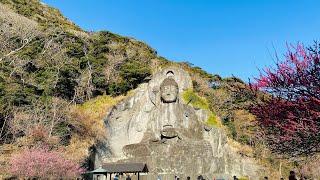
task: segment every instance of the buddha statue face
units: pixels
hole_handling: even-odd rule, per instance
[[[161,83],[160,88],[160,93],[162,102],[167,103],[171,103],[176,101],[177,100],[178,92],[178,85],[174,79],[170,77],[168,77]]]

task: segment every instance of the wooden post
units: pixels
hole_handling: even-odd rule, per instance
[[[282,163],[280,158],[279,170],[280,178],[282,178]]]

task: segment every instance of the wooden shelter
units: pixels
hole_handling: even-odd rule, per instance
[[[110,177],[110,180],[111,180],[112,176],[112,174],[132,173],[133,173],[137,174],[138,178],[138,180],[140,179],[140,173],[147,173],[148,171],[147,165],[144,163],[104,163],[106,164],[102,164],[102,167],[93,171],[90,172],[94,174],[100,173],[103,174],[107,176],[109,173]]]

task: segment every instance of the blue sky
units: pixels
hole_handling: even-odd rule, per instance
[[[286,43],[294,43],[301,42],[308,46],[315,40],[319,40],[320,30],[320,1],[316,0],[66,0],[42,0],[47,4],[57,8],[68,18],[84,29],[90,31],[108,30],[121,35],[133,37],[146,43],[157,50],[158,54],[174,61],[188,61],[213,74],[219,74],[224,77],[234,75],[246,80],[258,75],[258,69],[274,64],[274,51],[276,50],[281,58],[286,49]]]

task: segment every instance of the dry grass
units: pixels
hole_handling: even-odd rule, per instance
[[[113,97],[105,95],[102,95],[88,101],[81,105],[76,105],[71,108],[71,113],[70,111],[71,117],[71,123],[80,133],[83,137],[89,137],[98,140],[105,138],[105,134],[104,118],[111,107],[115,105],[120,101],[124,99],[127,96],[121,96]]]
[[[78,135],[73,135],[71,139],[70,144],[64,148],[64,153],[65,157],[73,161],[78,163],[82,163],[85,159],[85,158],[89,156],[89,147],[93,145],[94,144],[94,140],[91,138],[84,138]]]
[[[237,150],[238,152],[239,153],[248,157],[252,157],[253,155],[253,151],[252,147],[251,147],[247,145],[240,144],[240,143],[230,138],[228,138],[228,144],[233,148]]]
[[[89,154],[89,149],[95,142],[100,141],[106,138],[106,129],[104,123],[104,119],[108,111],[115,105],[125,98],[133,94],[129,92],[127,96],[121,96],[113,97],[105,95],[99,96],[95,98],[88,101],[81,105],[76,105],[72,107],[70,112],[71,116],[70,120],[72,125],[76,128],[76,132],[72,135],[70,143],[66,148],[65,146],[65,152],[66,156],[71,157],[73,161],[79,162],[83,161]]]

